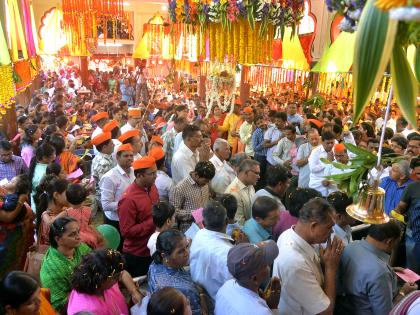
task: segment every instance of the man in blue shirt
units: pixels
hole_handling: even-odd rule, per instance
[[[272,238],[272,229],[277,223],[280,215],[278,203],[272,198],[267,196],[257,197],[252,207],[252,218],[246,221],[242,229],[249,239],[250,243],[255,244]]]
[[[338,283],[342,284],[343,294],[337,297],[336,308],[337,314],[368,315],[380,315],[389,314],[394,304],[398,303],[405,295],[417,289],[417,285],[410,283],[406,283],[399,289],[397,285],[397,276],[389,264],[390,254],[396,245],[400,242],[401,236],[401,230],[399,224],[393,220],[385,224],[373,225],[369,228],[368,235],[365,240],[357,241],[353,242],[346,246],[340,260],[339,275]]]
[[[389,215],[391,211],[397,206],[401,199],[402,194],[407,185],[413,182],[410,178],[410,172],[411,174],[409,163],[405,160],[403,160],[393,164],[390,172],[390,176],[383,178],[380,185],[385,191],[385,212]]]

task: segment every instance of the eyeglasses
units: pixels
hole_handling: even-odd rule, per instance
[[[253,170],[249,170],[249,171],[254,173],[255,175],[259,176],[260,174],[261,173]]]

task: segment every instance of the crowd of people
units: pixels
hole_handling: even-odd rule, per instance
[[[2,201],[0,207],[0,314],[79,314],[118,315],[122,314],[179,315],[353,314],[357,315],[420,314],[420,293],[415,282],[403,282],[396,276],[407,268],[420,274],[420,133],[403,118],[395,103],[385,127],[383,119],[383,105],[378,100],[371,104],[359,122],[353,122],[351,104],[329,101],[322,110],[306,105],[302,96],[287,90],[274,94],[252,93],[246,102],[235,101],[230,111],[224,113],[217,105],[209,109],[197,95],[170,91],[162,84],[147,90],[146,78],[142,71],[123,73],[117,69],[111,74],[90,71],[88,88],[83,86],[77,68],[65,68],[60,71],[40,73],[42,83],[27,106],[16,104],[18,133],[10,139],[3,134],[0,143],[0,177]],[[366,238],[353,241],[352,228],[357,222],[345,210],[354,202],[327,177],[346,172],[339,164],[326,164],[323,159],[348,165],[353,155],[344,144],[349,143],[373,152],[377,152],[382,127],[385,131],[383,154],[404,156],[393,165],[383,165],[371,171],[385,191],[385,211],[389,216],[392,210],[406,217],[406,226],[393,219],[383,224],[369,225]],[[114,250],[107,239],[97,228],[102,223],[118,231],[121,239]]]

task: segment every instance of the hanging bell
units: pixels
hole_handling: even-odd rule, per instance
[[[390,218],[385,212],[384,209],[385,191],[381,188],[374,184],[375,185],[365,185],[359,193],[358,198],[358,203],[351,205],[346,208],[346,212],[352,217],[356,219],[365,223],[372,224],[383,224],[389,222]]]

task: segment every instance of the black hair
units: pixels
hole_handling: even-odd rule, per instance
[[[68,118],[66,116],[62,115],[56,118],[56,123],[59,128],[62,128],[66,126],[68,122]]]
[[[341,135],[341,134],[343,130],[342,126],[337,124],[333,124],[332,127],[332,131],[336,134]]]
[[[362,137],[362,133],[358,130],[356,129],[351,131],[353,136],[355,140],[356,141],[361,139]]]
[[[332,132],[328,131],[323,131],[321,135],[321,137],[322,141],[335,140],[335,136]]]
[[[384,140],[386,141],[391,139],[392,137],[393,139],[394,133],[394,132],[392,128],[388,127],[386,127],[385,130]]]
[[[161,158],[163,159],[156,160],[156,166],[158,170],[162,169],[162,168],[165,164],[165,157]]]
[[[215,176],[215,168],[213,164],[209,161],[201,161],[196,164],[194,171],[198,177],[203,178],[210,180]]]
[[[53,162],[49,164],[48,165],[46,169],[46,175],[50,175],[50,174],[58,176],[60,175],[62,168],[60,164]]]
[[[60,217],[56,218],[50,226],[49,235],[49,242],[51,247],[56,248],[58,247],[58,244],[55,238],[56,237],[62,237],[66,230],[66,227],[69,223],[74,222],[78,222],[76,219],[68,216],[62,216],[64,217]]]
[[[203,209],[203,222],[205,227],[210,230],[215,231],[221,232],[225,228],[226,224],[227,212],[224,206],[218,201],[211,200],[206,203]]]
[[[165,224],[168,219],[171,219],[175,212],[175,209],[173,205],[167,202],[161,201],[152,206],[152,214],[153,222],[156,227],[160,228]]]
[[[38,129],[39,128],[38,125],[32,124],[29,125],[24,128],[24,133],[22,141],[25,144],[33,145],[34,144],[34,140],[32,138],[35,133]]]
[[[370,143],[379,144],[380,143],[379,139],[375,138],[369,138],[368,143],[367,141],[368,146]]]
[[[282,182],[285,182],[290,178],[288,170],[284,167],[280,165],[275,165],[277,166],[270,166],[267,168],[266,183],[269,186],[273,187]]]
[[[28,175],[24,174],[23,174],[16,176],[17,180],[16,185],[16,194],[20,195],[23,194],[28,194],[30,191],[30,183]]]
[[[391,140],[391,142],[394,142],[404,150],[407,148],[408,143],[407,139],[403,136],[394,136]]]
[[[334,208],[337,213],[342,214],[346,214],[346,208],[352,204],[353,204],[353,199],[352,197],[348,197],[344,192],[337,191],[328,195],[327,200]]]
[[[412,159],[410,163],[410,168],[413,169],[420,166],[420,158],[416,157],[412,158]]]
[[[199,127],[195,125],[187,125],[184,129],[182,133],[182,139],[185,141],[187,139],[195,136],[195,132],[196,133],[201,131]]]
[[[55,148],[57,156],[61,154],[64,150],[66,146],[64,137],[62,135],[57,133],[54,133],[49,137],[48,142],[50,144]]]
[[[417,132],[413,132],[407,135],[407,139],[408,141],[415,140],[420,141],[420,136]]]
[[[237,211],[238,203],[236,197],[231,194],[221,194],[217,199],[226,210],[226,212],[227,218],[232,219],[234,219],[235,216]]]
[[[104,147],[108,145],[109,145],[109,144],[112,140],[113,139],[108,139],[110,140],[107,140],[97,145],[96,144],[96,149],[100,152],[102,152]]]
[[[400,237],[402,231],[400,225],[395,220],[391,219],[388,223],[382,224],[374,224],[370,226],[368,231],[368,235],[377,241],[383,241],[389,239],[396,239]]]
[[[265,219],[268,215],[271,212],[275,210],[279,210],[279,205],[273,198],[266,196],[260,196],[262,197],[257,197],[252,206],[252,216],[254,219],[257,218]]]
[[[0,282],[0,313],[5,314],[5,307],[8,305],[14,309],[16,309],[29,300],[39,287],[37,280],[31,275],[27,273],[20,271],[11,271],[2,278]]]
[[[24,115],[21,115],[23,116],[19,116],[17,119],[17,123],[20,125],[23,124],[28,120],[28,116]],[[17,111],[17,108],[16,109]]]
[[[287,122],[287,116],[286,112],[280,111],[276,113],[275,118],[278,118],[284,121],[285,122]]]
[[[111,278],[119,279],[119,275],[124,269],[124,260],[122,254],[116,250],[110,249],[98,249],[84,256],[83,257],[79,265],[74,269],[71,280],[72,288],[78,292],[91,295],[98,293],[98,288],[104,283]]]
[[[299,212],[299,221],[303,223],[310,223],[311,221],[315,221],[319,223],[323,223],[330,219],[331,219],[330,213],[333,211],[331,204],[323,198],[316,197],[316,198],[311,199],[303,205]]]
[[[370,123],[366,122],[362,122],[361,125],[364,130],[365,130],[368,137],[373,138],[375,137],[374,127]]]
[[[32,184],[32,180],[34,175],[36,164],[41,161],[44,157],[49,157],[56,153],[54,147],[47,143],[43,143],[36,148],[35,155],[31,160],[29,168],[29,173],[28,171],[30,182],[30,189],[33,190]]]
[[[187,121],[185,117],[175,117],[173,120],[175,125],[176,124],[186,123]]]
[[[288,130],[292,132],[294,134],[296,134],[296,127],[293,125],[288,125],[283,128],[284,131]]]
[[[0,140],[0,148],[5,151],[9,151],[12,150],[12,146],[10,142],[6,140]]]
[[[82,203],[86,200],[87,195],[88,195],[86,190],[82,185],[78,184],[69,184],[67,188],[66,193],[66,197],[68,202],[73,205],[78,205]]]
[[[400,123],[402,127],[406,127],[408,124],[407,120],[403,117],[399,117],[397,120],[397,122],[398,122]]]
[[[335,117],[334,116],[333,121],[335,125],[339,125],[341,127],[343,126],[342,119],[339,117]]]
[[[116,139],[118,136],[120,132],[120,128],[117,126],[111,130],[111,137],[112,139]]]
[[[64,179],[60,179],[54,175],[46,175],[41,181],[36,189],[36,193],[34,198],[36,206],[36,225],[37,231],[41,223],[42,217],[43,212],[47,210],[48,206],[48,203],[54,200],[54,196],[53,196],[55,192],[62,193],[66,190],[68,185],[68,181]]]
[[[173,229],[169,229],[160,233],[157,239],[156,244],[156,251],[153,255],[153,259],[156,264],[163,264],[163,254],[168,257],[174,251],[180,241],[185,238],[184,234],[181,231]]]
[[[178,290],[174,288],[170,287],[165,287],[157,291],[152,294],[147,307],[147,315],[183,315],[185,312],[185,298],[183,294]]]

